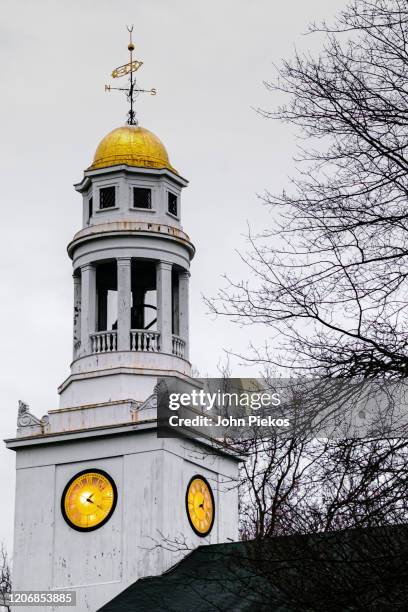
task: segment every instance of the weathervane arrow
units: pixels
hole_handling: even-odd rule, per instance
[[[111,74],[112,78],[116,78],[127,75],[128,74],[137,71],[143,64],[143,62],[136,60],[134,60],[134,61],[114,69]]]

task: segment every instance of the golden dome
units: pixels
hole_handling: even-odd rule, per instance
[[[176,172],[169,162],[169,158],[165,147],[156,135],[144,128],[131,125],[127,125],[115,129],[105,136],[99,144],[96,150],[93,162],[89,169],[95,169],[124,164],[131,166],[150,168],[167,168],[174,172]]]

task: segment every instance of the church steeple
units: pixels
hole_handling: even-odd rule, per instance
[[[200,384],[192,378],[189,357],[189,289],[190,263],[196,250],[182,226],[182,190],[188,183],[172,166],[165,147],[153,133],[136,125],[132,105],[128,124],[109,133],[99,144],[91,164],[75,188],[82,199],[82,225],[67,247],[73,266],[74,311],[73,356],[70,375],[60,387],[60,407],[49,411],[42,419],[31,414],[26,403],[19,404],[17,436],[6,443],[17,453],[13,589],[20,591],[76,591],[76,609],[94,611],[140,577],[163,573],[185,553],[165,544],[183,542],[186,549],[205,543],[218,543],[237,538],[238,514],[237,488],[232,485],[237,478],[238,459],[214,440],[199,440],[182,433],[179,439],[158,437],[157,395],[155,389],[159,379],[176,377],[196,389]],[[131,66],[119,67],[132,76],[134,60],[131,55]]]

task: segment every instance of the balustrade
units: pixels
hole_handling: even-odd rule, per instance
[[[130,350],[134,351],[160,352],[160,333],[155,331],[139,330],[130,330]],[[96,332],[90,335],[92,353],[100,353],[117,351],[117,330],[114,330]],[[186,344],[183,338],[176,335],[172,335],[172,353],[177,356],[183,358],[185,357],[185,350]]]
[[[113,330],[103,331],[97,332],[90,334],[91,341],[91,345],[92,353],[112,352],[117,350],[117,332]]]
[[[149,351],[156,352],[160,351],[160,333],[155,331],[139,330],[130,330],[130,347],[132,351]]]
[[[183,358],[184,358],[185,352],[185,348],[186,344],[184,340],[180,337],[176,335],[172,335],[172,353],[177,356]]]

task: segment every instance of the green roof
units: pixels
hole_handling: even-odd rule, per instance
[[[320,534],[284,536],[248,542],[231,543],[198,547],[175,566],[161,576],[140,579],[99,610],[105,612],[208,612],[212,611],[239,612],[272,611],[277,612],[300,611],[403,610],[408,609],[408,525],[360,530],[349,530]]]

